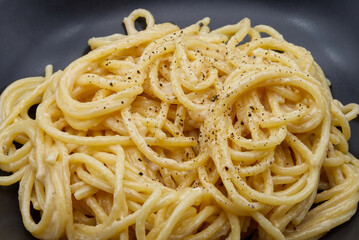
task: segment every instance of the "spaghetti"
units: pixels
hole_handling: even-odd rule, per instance
[[[47,66],[45,77],[35,77],[18,80],[5,89],[0,98],[0,168],[11,175],[0,177],[0,185],[10,185],[20,181],[19,200],[24,227],[36,237],[42,239],[238,239],[242,238],[277,239],[308,239],[319,238],[331,229],[345,222],[355,213],[359,199],[359,161],[347,151],[350,134],[349,121],[357,116],[359,108],[356,104],[343,105],[331,96],[329,82],[308,51],[285,41],[282,35],[268,25],[251,26],[249,19],[211,31],[208,26],[210,19],[206,18],[184,29],[169,23],[155,24],[153,17],[147,10],[139,9],[132,12],[124,21],[128,35],[117,34],[88,40],[93,51],[71,63],[64,71],[53,72],[51,66]],[[147,28],[142,31],[136,30],[134,22],[141,17],[146,20]],[[37,223],[31,215],[31,208],[39,211],[41,218]],[[29,108],[38,105],[34,119],[29,116]]]

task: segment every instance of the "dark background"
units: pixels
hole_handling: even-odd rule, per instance
[[[323,0],[315,1],[264,0],[246,1],[223,0],[209,1],[182,0],[160,1],[153,0],[145,1],[95,0],[84,1],[76,0],[0,0],[0,91],[17,79],[25,77],[43,75],[45,66],[52,63],[55,70],[63,69],[71,62],[88,51],[87,40],[91,37],[109,35],[117,32],[124,33],[122,22],[123,18],[136,8],[145,8],[153,13],[156,23],[169,22],[185,27],[207,16],[211,18],[210,27],[213,29],[224,25],[236,23],[245,17],[250,17],[252,25],[261,24],[270,25],[282,33],[287,41],[304,47],[310,51],[332,83],[333,96],[338,99],[344,104],[355,102],[359,103],[359,31],[359,1],[327,1]],[[0,239],[32,239],[23,226],[18,205],[17,192],[18,184],[8,187],[0,187]],[[358,239],[359,231],[359,212],[348,222],[336,228],[326,235],[323,239]],[[354,119],[351,123],[352,131],[352,137],[350,141],[350,151],[359,158],[359,121]]]

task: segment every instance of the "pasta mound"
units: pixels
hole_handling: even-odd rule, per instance
[[[328,80],[309,52],[305,49],[287,42],[275,29],[264,25],[251,26],[249,19],[211,31],[208,17],[182,30],[171,23],[156,24],[150,12],[139,8],[124,19],[127,35],[117,34],[88,40],[92,51],[71,63],[65,70],[53,73],[51,65],[47,67],[45,76],[18,80],[5,89],[0,98],[0,169],[11,174],[0,178],[0,185],[10,185],[20,181],[19,200],[24,227],[36,237],[42,239],[238,239],[308,239],[319,238],[331,229],[343,223],[355,214],[359,196],[359,161],[347,151],[350,134],[349,121],[355,118],[359,111],[358,104],[343,105],[331,95]],[[146,18],[147,28],[142,31],[136,30],[134,23],[140,17]],[[29,212],[32,207],[39,212],[41,218],[37,223]],[[35,118],[29,117],[28,110],[37,105]]]

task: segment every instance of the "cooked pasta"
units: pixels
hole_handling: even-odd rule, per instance
[[[231,239],[317,239],[355,214],[359,197],[359,161],[347,151],[350,132],[349,121],[355,118],[359,111],[358,104],[343,105],[332,97],[329,87],[330,83],[308,50],[287,42],[275,29],[264,25],[252,26],[248,17],[233,25],[228,25],[211,31],[208,26],[210,19],[205,18],[184,29],[169,23],[156,24],[151,13],[143,9],[137,9],[124,19],[127,35],[117,34],[89,39],[91,51],[73,62],[62,71],[53,72],[52,66],[46,66],[45,77],[34,77],[18,80],[6,88],[0,97],[0,169],[10,174],[0,177],[0,185],[9,185],[19,182],[19,202],[24,226],[35,237],[41,239]],[[146,20],[147,28],[139,32],[135,27],[135,21],[142,16]],[[41,215],[37,222],[31,214],[36,210]],[[28,113],[36,106],[36,117]]]

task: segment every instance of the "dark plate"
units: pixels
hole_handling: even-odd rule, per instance
[[[136,8],[144,8],[150,10],[153,14],[157,23],[164,22],[171,22],[184,27],[207,16],[212,19],[211,28],[215,28],[228,24],[233,24],[245,17],[249,17],[253,24],[266,24],[272,26],[282,33],[289,42],[302,46],[311,51],[315,59],[323,69],[326,75],[332,82],[332,91],[335,98],[339,99],[342,103],[359,102],[359,16],[359,1],[290,1],[282,0],[232,1],[228,0],[204,1],[187,0],[165,1],[145,1],[91,0],[87,1],[71,0],[0,0],[0,91],[12,82],[23,77],[43,75],[46,64],[53,64],[55,70],[62,69],[74,60],[88,51],[87,44],[88,38],[95,36],[102,36],[118,32],[124,33],[122,22],[123,18]],[[0,239],[32,239],[23,226],[18,206],[17,191],[18,185],[8,187],[0,187]],[[324,239],[357,239],[359,235],[359,212],[351,220],[329,232]],[[359,158],[359,121],[354,119],[351,123],[352,131],[352,137],[350,141],[350,151]]]

